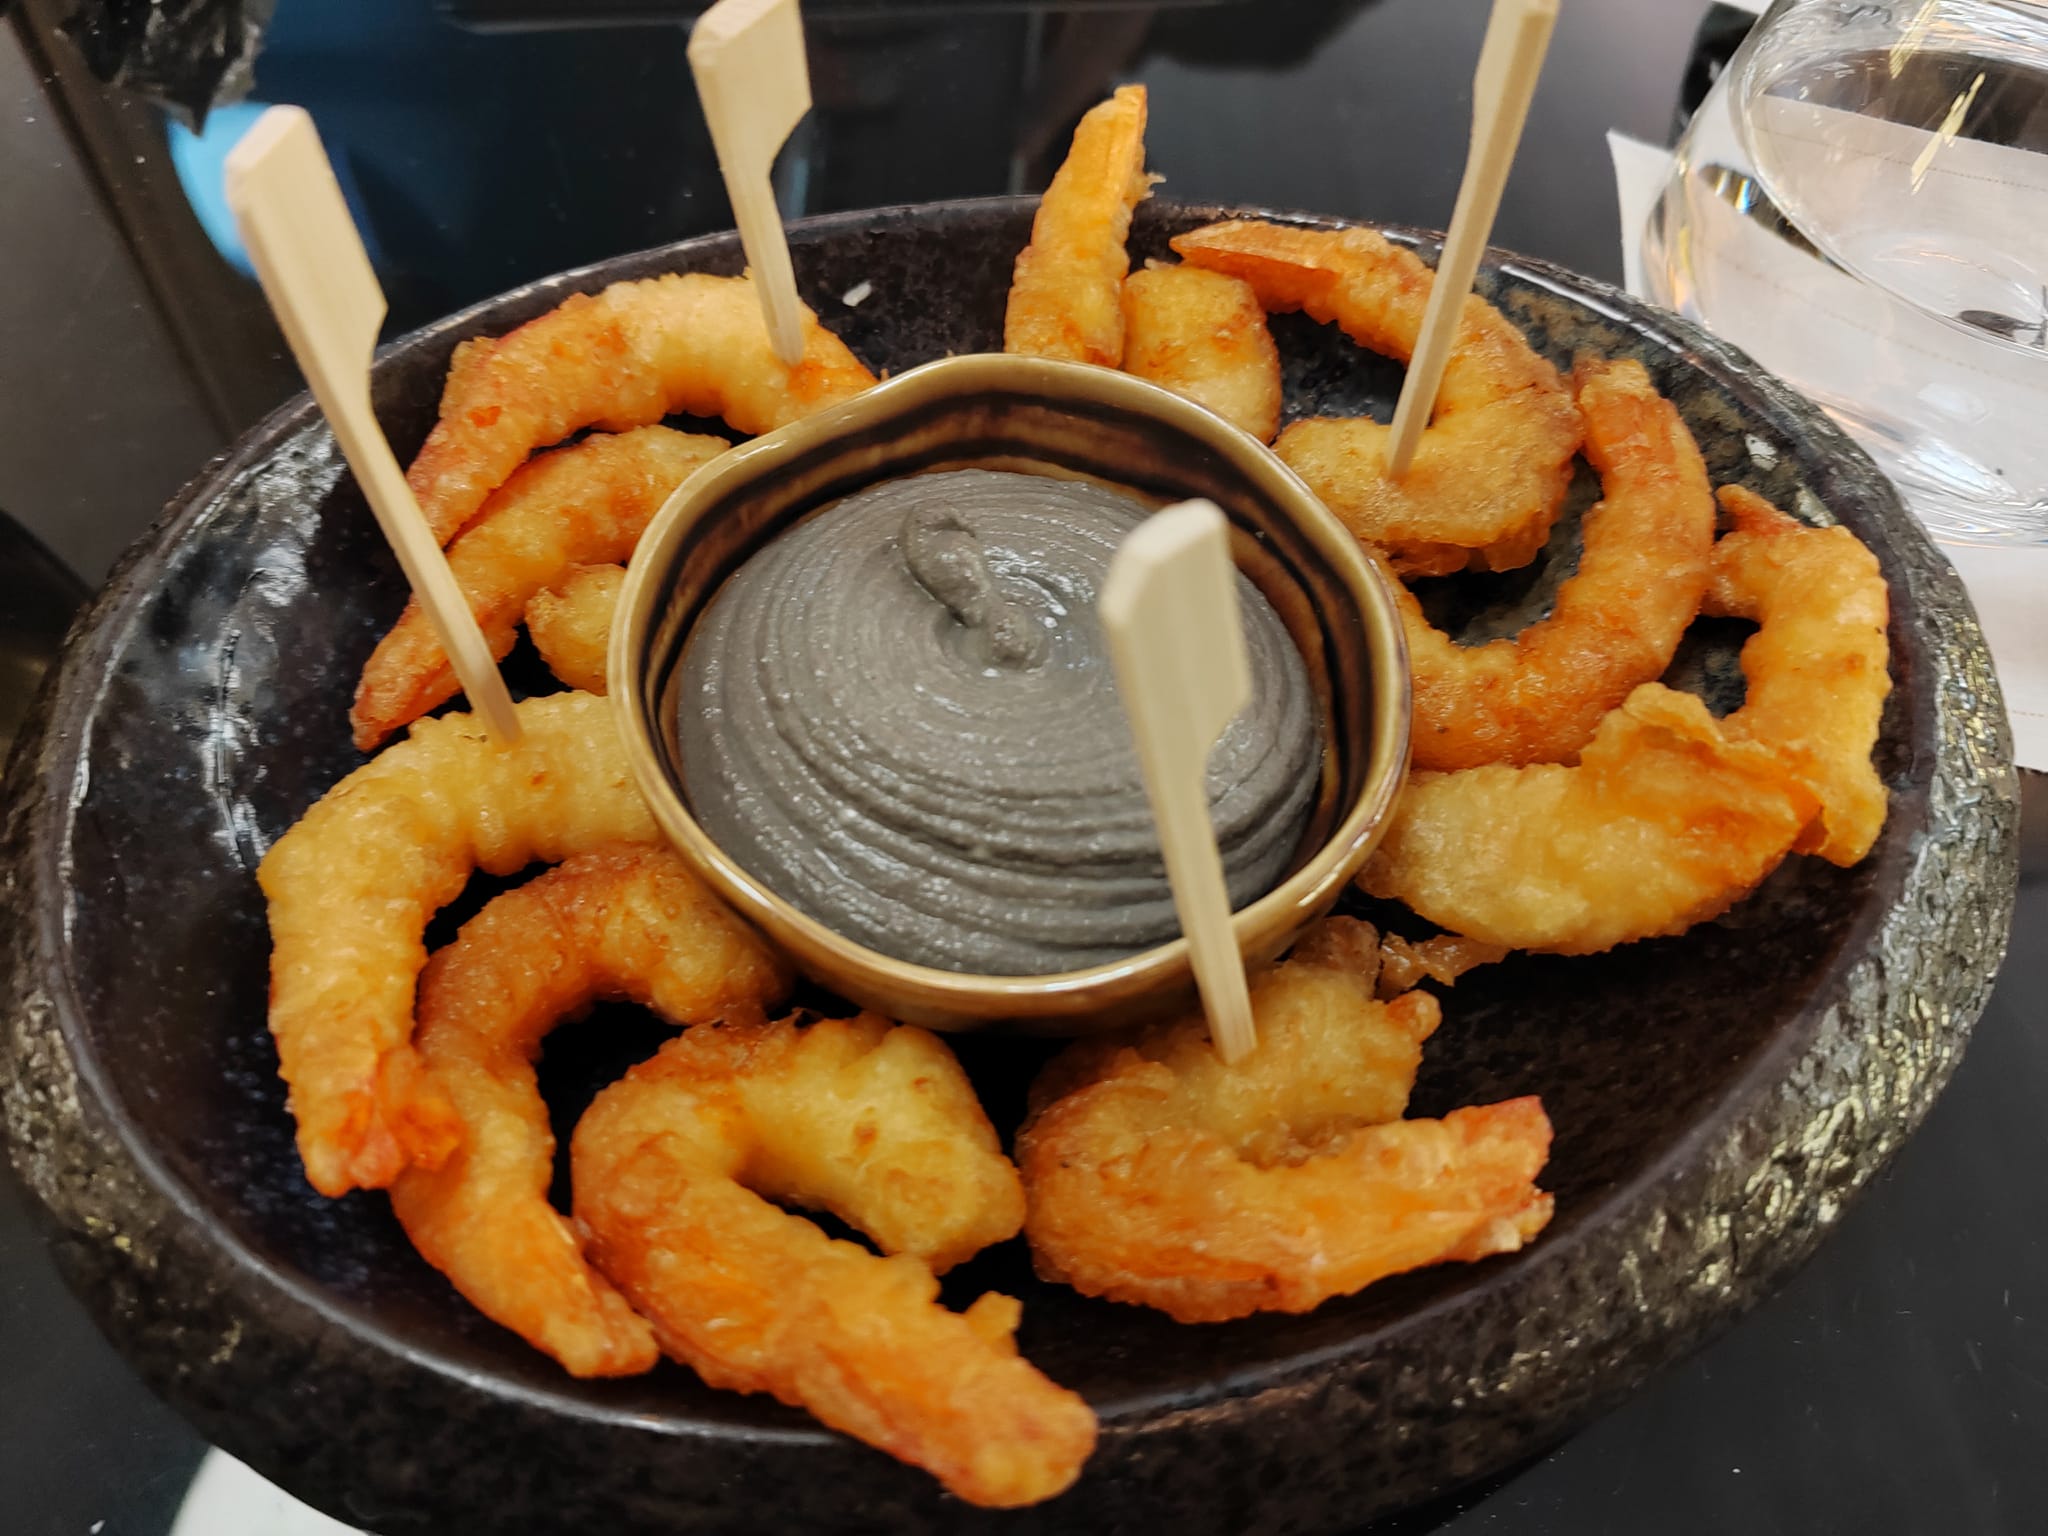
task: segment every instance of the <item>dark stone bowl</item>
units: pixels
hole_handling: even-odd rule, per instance
[[[993,1284],[1025,1298],[1024,1350],[1100,1410],[1102,1445],[1077,1487],[1042,1508],[998,1517],[950,1501],[929,1479],[767,1400],[714,1393],[672,1365],[636,1380],[580,1384],[473,1312],[409,1250],[380,1195],[316,1198],[299,1171],[265,1020],[267,941],[252,867],[273,838],[355,763],[344,712],[360,662],[402,605],[402,584],[313,407],[302,397],[274,414],[188,486],[79,622],[11,766],[0,855],[6,1112],[15,1166],[45,1211],[57,1263],[120,1350],[208,1436],[318,1507],[381,1532],[865,1530],[1335,1531],[1502,1467],[1566,1433],[1782,1282],[1920,1119],[1957,1060],[2002,954],[2014,895],[2016,796],[2003,710],[1982,638],[1958,580],[1868,461],[1814,409],[1729,348],[1608,288],[1543,264],[1499,256],[1481,286],[1562,363],[1577,349],[1639,356],[1693,424],[1715,474],[1853,528],[1878,551],[1893,592],[1893,694],[1877,756],[1895,799],[1877,851],[1853,871],[1797,859],[1724,922],[1589,961],[1520,957],[1461,983],[1429,1051],[1416,1113],[1536,1091],[1555,1120],[1556,1221],[1526,1253],[1399,1278],[1309,1314],[1195,1328],[1035,1282],[1020,1244],[1005,1244],[948,1279],[949,1299]],[[1028,228],[1029,203],[1006,200],[823,218],[792,231],[801,284],[826,321],[877,368],[998,346],[1008,267]],[[572,292],[668,269],[739,270],[729,235],[620,259],[511,293],[394,344],[377,364],[376,404],[401,454],[422,441],[454,343],[534,317]],[[1319,327],[1280,321],[1292,412],[1388,409],[1399,372]],[[557,1036],[543,1078],[561,1123],[658,1035],[623,1008]],[[1542,571],[1433,595],[1480,632],[1526,613],[1574,558],[1568,525]],[[1014,1124],[1040,1044],[975,1038],[961,1048],[999,1124]],[[1705,625],[1680,672],[1725,695],[1733,635]],[[1153,203],[1137,221],[1136,254],[1221,211]],[[865,282],[873,296],[850,310],[837,297]]]

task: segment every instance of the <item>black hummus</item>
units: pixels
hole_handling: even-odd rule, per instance
[[[968,469],[892,480],[847,497],[776,540],[735,573],[710,603],[688,640],[678,709],[685,787],[694,816],[737,864],[807,915],[874,950],[931,967],[991,974],[1039,974],[1100,964],[1175,937],[1178,927],[1135,754],[1095,607],[1114,550],[1146,513],[1138,502],[1095,485]],[[1240,576],[1239,591],[1253,678],[1252,699],[1210,754],[1208,788],[1234,906],[1268,891],[1287,869],[1313,805],[1321,764],[1318,714],[1302,660],[1272,607]]]

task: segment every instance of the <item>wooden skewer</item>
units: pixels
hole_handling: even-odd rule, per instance
[[[775,352],[786,365],[795,366],[805,354],[802,313],[789,251],[770,181],[775,155],[812,104],[798,0],[720,0],[695,23],[688,46],[689,60]]]
[[[1489,238],[1557,15],[1559,0],[1495,0],[1474,79],[1473,122],[1468,160],[1419,335],[1395,411],[1387,451],[1387,473],[1397,479],[1406,473],[1435,404],[1445,367],[1455,342],[1464,305]]]
[[[500,744],[516,744],[522,733],[513,704],[487,643],[375,417],[371,404],[370,366],[387,305],[310,116],[300,107],[269,108],[229,154],[226,164],[226,195],[270,306],[361,488],[472,704]]]
[[[1214,741],[1250,698],[1250,675],[1225,517],[1212,502],[1196,499],[1170,507],[1147,519],[1124,540],[1112,561],[1098,604],[1120,693],[1130,722],[1171,888],[1215,1046],[1226,1063],[1234,1063],[1254,1048],[1256,1038],[1242,958],[1234,936],[1224,870],[1208,806],[1206,763]]]

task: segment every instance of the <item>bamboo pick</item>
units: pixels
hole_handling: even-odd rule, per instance
[[[1175,903],[1215,1045],[1226,1064],[1240,1060],[1257,1043],[1247,987],[1206,790],[1207,758],[1216,739],[1250,697],[1250,676],[1226,521],[1213,502],[1197,499],[1170,507],[1145,520],[1123,542],[1112,561],[1098,605],[1120,693],[1131,725]]]
[[[270,107],[233,149],[226,162],[226,194],[267,299],[329,425],[472,705],[501,745],[517,743],[522,730],[497,664],[372,410],[369,369],[387,305],[310,116],[301,107]]]
[[[794,367],[805,354],[802,312],[787,242],[769,178],[775,155],[812,104],[798,0],[721,0],[702,15],[691,32],[688,55],[773,347],[784,364]]]
[[[1495,219],[1557,15],[1558,0],[1495,0],[1474,79],[1472,132],[1468,160],[1421,327],[1393,419],[1386,460],[1390,477],[1405,475],[1433,409],[1447,361],[1454,346],[1463,309]]]

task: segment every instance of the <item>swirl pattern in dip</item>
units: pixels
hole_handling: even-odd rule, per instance
[[[1179,930],[1131,738],[1095,608],[1115,548],[1147,509],[1099,485],[965,469],[890,480],[846,498],[775,540],[740,569],[710,602],[688,641],[678,706],[685,787],[695,818],[738,865],[809,916],[876,951],[929,967],[1001,975],[1042,974],[1099,964],[1173,938]],[[1209,793],[1234,907],[1259,897],[1287,871],[1312,807],[1322,765],[1318,713],[1304,665],[1277,613],[1241,575],[1239,591],[1253,680],[1252,701],[1220,738],[1209,760]]]

